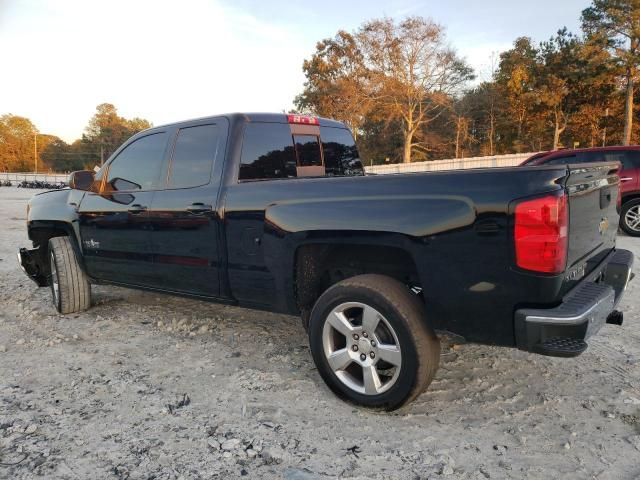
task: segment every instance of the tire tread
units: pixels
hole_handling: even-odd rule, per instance
[[[426,389],[433,379],[439,366],[440,356],[440,343],[434,331],[430,325],[422,301],[409,291],[407,287],[397,280],[387,276],[376,274],[365,274],[348,278],[337,283],[325,291],[317,301],[314,310],[327,299],[332,297],[345,289],[362,292],[369,296],[374,296],[379,302],[385,302],[398,313],[409,332],[414,345],[417,358],[413,359],[417,364],[417,370],[410,388],[404,397],[395,403],[388,403],[379,406],[388,410],[393,410],[399,408],[415,399]],[[317,312],[311,312],[311,322],[321,321]],[[309,333],[315,330],[311,327]]]
[[[58,275],[59,295],[59,303],[56,307],[60,313],[65,314],[80,312],[89,308],[91,304],[91,287],[87,277],[78,262],[69,237],[63,236],[49,239],[49,246],[50,250],[53,254]]]

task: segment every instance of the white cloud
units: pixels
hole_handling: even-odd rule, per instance
[[[0,111],[23,115],[32,119],[41,132],[61,135],[66,141],[78,138],[98,103],[113,102],[124,117],[140,116],[159,124],[188,118],[232,111],[279,111],[290,106],[303,81],[301,66],[303,59],[313,49],[313,44],[299,41],[300,33],[295,27],[263,22],[250,14],[226,7],[215,1],[195,0],[187,2],[112,0],[108,2],[81,0],[56,1],[50,0],[14,4],[1,13],[0,45],[5,67],[0,83]]]

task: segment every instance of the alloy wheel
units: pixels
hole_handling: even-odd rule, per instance
[[[629,228],[634,231],[640,232],[640,205],[636,205],[628,209],[625,215],[624,221]]]
[[[376,395],[386,392],[397,382],[402,364],[401,347],[396,333],[386,318],[373,307],[359,302],[347,302],[337,306],[330,312],[325,321],[322,334],[324,354],[331,369],[342,383],[355,392],[366,395]]]

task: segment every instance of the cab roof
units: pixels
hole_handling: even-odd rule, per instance
[[[184,124],[196,121],[211,119],[211,120],[222,117],[228,118],[230,121],[237,120],[248,122],[283,123],[289,123],[289,114],[281,113],[265,113],[238,112],[215,115],[180,121],[152,127],[153,128],[178,126]],[[347,128],[344,123],[336,120],[309,115],[299,115],[302,117],[312,118],[317,119],[319,127],[332,127]]]

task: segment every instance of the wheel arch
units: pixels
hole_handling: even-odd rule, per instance
[[[638,199],[640,199],[640,191],[636,191],[627,194],[623,194],[621,202],[623,206],[626,202],[627,202]]]
[[[81,268],[86,274],[80,243],[76,231],[71,223],[63,221],[53,220],[31,220],[28,226],[28,235],[33,244],[34,248],[37,248],[41,265],[44,271],[48,271],[48,243],[51,238],[62,236],[69,237],[73,250],[77,258]]]
[[[302,313],[305,327],[309,312],[320,295],[330,287],[342,280],[364,274],[381,274],[395,279],[410,287],[415,287],[418,293],[421,287],[419,270],[409,247],[409,239],[401,235],[370,236],[366,241],[358,241],[357,237],[350,239],[328,239],[312,241],[301,244],[295,250],[293,257],[293,295],[297,309]]]

